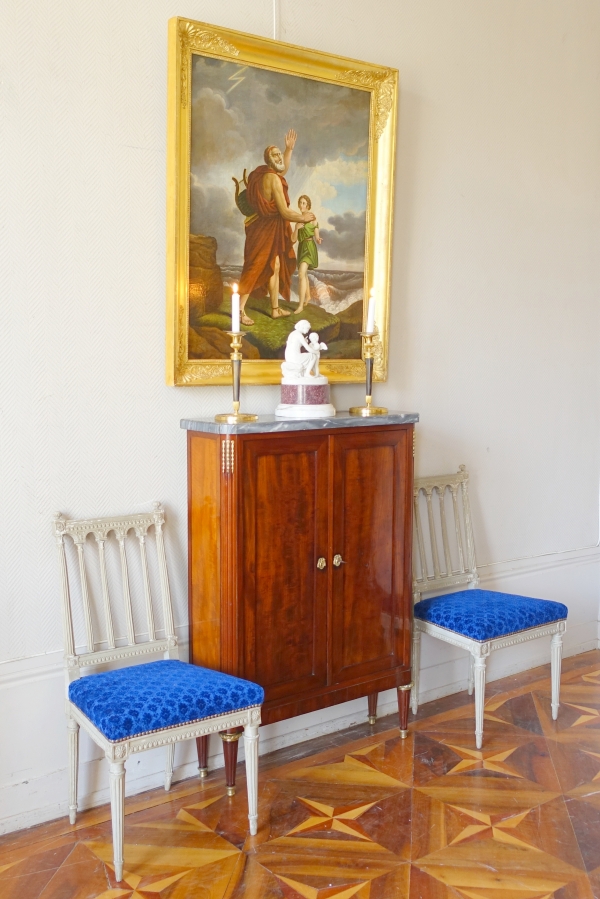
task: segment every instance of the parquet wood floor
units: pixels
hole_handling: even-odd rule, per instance
[[[267,756],[260,762],[259,833],[248,838],[242,767],[236,797],[227,798],[222,769],[203,782],[191,780],[178,783],[168,795],[158,789],[127,801],[124,883],[114,882],[109,807],[82,812],[73,828],[66,818],[0,838],[0,899],[270,899],[582,899],[600,899],[600,651],[595,651],[564,661],[559,721],[551,722],[549,669],[542,668],[488,685],[483,750],[474,749],[474,706],[465,693],[424,705],[411,723],[409,739],[401,740],[393,717]]]

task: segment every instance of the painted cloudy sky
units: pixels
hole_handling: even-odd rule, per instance
[[[319,268],[332,270],[363,271],[367,187],[369,107],[369,92],[193,55],[191,163],[191,233],[215,236],[218,243],[217,259],[219,264],[241,265],[243,261],[244,234],[243,217],[235,205],[233,175],[240,179],[244,168],[250,171],[262,163],[265,146],[276,145],[284,150],[284,135],[291,127],[297,131],[298,137],[287,176],[291,207],[296,208],[300,194],[310,195],[324,241],[319,248]]]

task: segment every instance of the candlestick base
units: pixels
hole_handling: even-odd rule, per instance
[[[257,414],[238,412],[232,412],[230,413],[223,413],[215,415],[215,422],[231,424],[238,424],[236,423],[255,421],[259,419]]]
[[[349,414],[353,416],[370,417],[368,416],[387,415],[388,413],[388,409],[384,407],[366,405],[364,406],[351,407],[349,410]]]
[[[366,405],[361,406],[350,407],[349,414],[353,416],[367,417],[381,415],[387,415],[389,410],[385,407],[373,406],[371,402],[371,396],[366,396]]]

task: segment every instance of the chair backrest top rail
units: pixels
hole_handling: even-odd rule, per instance
[[[61,513],[57,512],[54,517],[55,535],[68,534],[73,537],[84,538],[89,534],[101,535],[105,538],[110,531],[114,531],[117,535],[121,534],[126,535],[131,529],[145,531],[152,525],[164,523],[164,510],[156,502],[154,511],[147,513],[137,513],[120,516],[112,516],[90,519],[67,519]]]
[[[59,555],[65,643],[65,658],[69,679],[75,678],[80,667],[87,667],[153,653],[162,653],[171,658],[178,657],[163,534],[165,515],[162,505],[155,501],[152,511],[85,519],[70,519],[60,513],[55,514],[53,524]],[[127,645],[114,645],[121,639],[115,635],[111,605],[117,598],[110,596],[105,546],[112,531],[119,546],[117,558],[112,557],[113,573],[120,569],[122,614],[127,632]],[[147,639],[136,643],[129,568],[125,546],[131,539],[138,547],[140,568],[137,574],[136,595],[141,584],[146,624]],[[79,592],[78,605],[82,609],[86,631],[87,651],[77,653],[73,623],[72,598],[69,581],[77,576]],[[88,585],[91,581],[85,559],[91,549],[86,549],[89,534],[96,538],[90,542],[98,547],[98,570],[93,579],[101,582],[101,591],[92,591]],[[153,603],[153,585],[158,588],[162,602],[163,623],[159,629],[165,636],[157,636]],[[67,537],[71,538],[77,550],[77,563],[70,573],[65,547]],[[156,539],[151,542],[157,582],[150,572],[147,552],[148,530],[153,527]],[[120,589],[114,584],[117,595]]]
[[[440,489],[448,487],[457,487],[464,483],[468,483],[469,476],[465,465],[460,465],[458,472],[440,475],[430,476],[415,478],[413,491],[415,498],[421,490],[426,491],[430,489],[436,488]]]

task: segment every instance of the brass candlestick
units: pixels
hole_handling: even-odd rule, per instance
[[[241,373],[242,355],[241,351],[242,343],[242,332],[227,332],[231,339],[231,345],[232,351],[230,355],[232,366],[233,400],[233,412],[229,413],[220,413],[215,416],[215,421],[224,423],[233,424],[241,422],[257,421],[258,415],[250,413],[244,413],[239,411],[240,405],[240,393]]]
[[[349,410],[349,415],[365,417],[379,415],[385,415],[389,412],[387,408],[372,405],[372,380],[374,349],[376,332],[359,332],[363,342],[363,355],[365,363],[366,373],[366,392],[365,405],[352,407]]]

